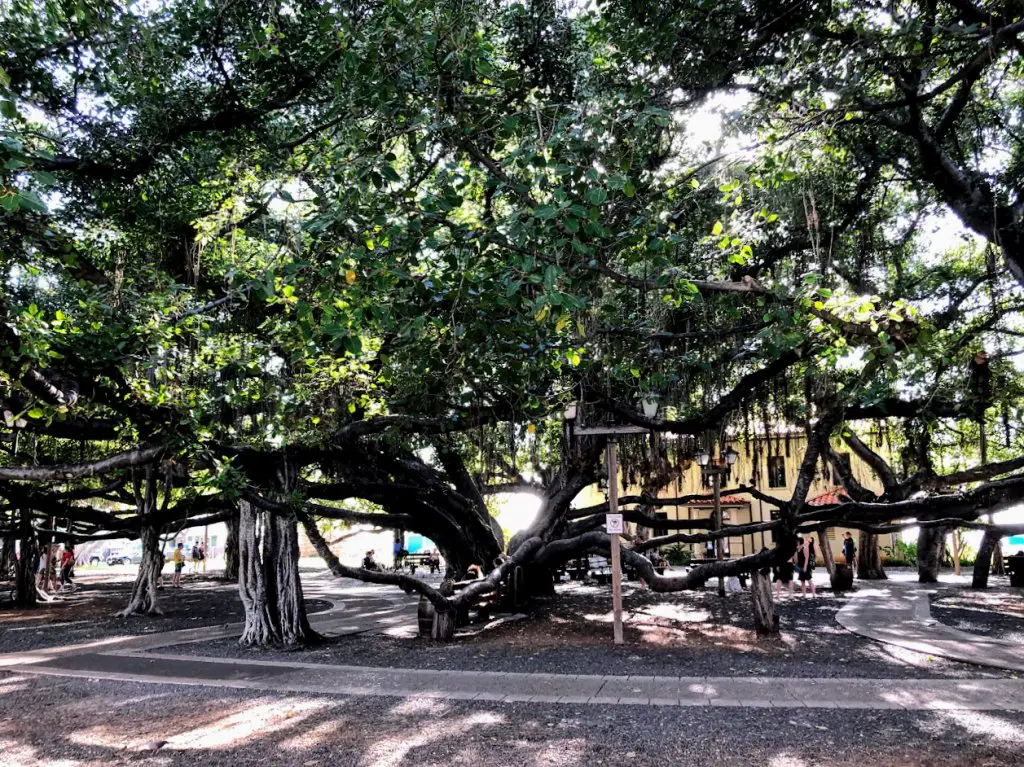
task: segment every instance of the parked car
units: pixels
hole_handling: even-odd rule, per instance
[[[109,566],[122,565],[127,565],[141,562],[141,556],[134,555],[129,552],[111,552],[106,559],[106,564]]]

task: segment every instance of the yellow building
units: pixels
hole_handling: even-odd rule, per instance
[[[726,444],[739,454],[735,465],[723,476],[721,501],[724,524],[740,525],[772,520],[775,507],[748,494],[728,491],[744,485],[754,487],[765,495],[787,500],[791,498],[806,448],[806,437],[802,432],[781,436],[751,438],[748,443],[740,439]],[[680,467],[681,477],[657,494],[662,499],[699,495],[704,497],[686,503],[661,506],[653,509],[654,516],[664,520],[709,519],[713,511],[711,478],[703,474],[696,461],[688,460]],[[824,475],[820,463],[806,501],[810,506],[837,503],[842,490],[840,481],[830,466],[828,475]],[[870,467],[853,453],[839,440],[832,446],[841,459],[848,462],[854,478],[866,488],[881,494],[882,485]],[[725,546],[730,559],[755,553],[764,546],[773,547],[771,530],[727,538]],[[849,528],[835,527],[828,530],[827,537],[837,562],[841,562],[843,533]],[[603,495],[595,485],[586,490],[576,505],[585,506],[603,502]],[[671,534],[677,530],[646,529],[638,531],[645,537]],[[705,544],[689,544],[696,558],[705,557]],[[891,546],[895,541],[895,534],[879,537],[879,547]],[[629,487],[619,495],[640,495],[639,487]],[[631,524],[629,532],[636,535],[636,526]],[[859,531],[850,529],[856,540]]]

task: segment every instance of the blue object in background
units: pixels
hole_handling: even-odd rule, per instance
[[[1024,547],[1024,535],[1018,535],[1014,536],[1010,536],[1008,540],[1008,546],[1019,546]]]
[[[411,533],[406,535],[406,542],[405,547],[407,552],[411,554],[424,553],[435,547],[433,542],[421,535]]]

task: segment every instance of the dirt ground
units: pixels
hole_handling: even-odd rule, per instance
[[[199,575],[186,575],[182,580],[184,588],[177,589],[167,586],[159,591],[162,616],[131,616],[123,618],[115,616],[128,602],[133,582],[130,577],[122,574],[113,575],[92,574],[79,579],[79,590],[47,602],[40,602],[34,609],[19,609],[6,605],[0,612],[0,653],[13,652],[94,641],[98,639],[127,634],[145,634],[237,622],[244,617],[237,584]],[[313,611],[327,607],[328,603],[318,600],[307,600],[307,610]]]

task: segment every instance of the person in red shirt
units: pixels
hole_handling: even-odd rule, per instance
[[[71,542],[67,542],[61,554],[60,562],[61,570],[61,574],[60,578],[62,587],[66,587],[70,588],[72,585],[72,571],[75,560],[74,548]]]

